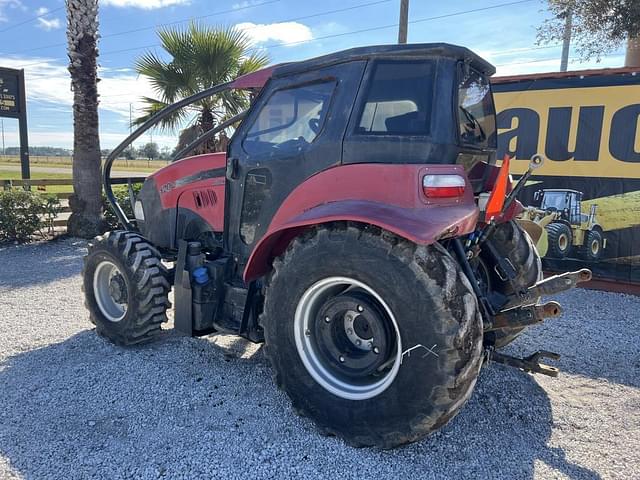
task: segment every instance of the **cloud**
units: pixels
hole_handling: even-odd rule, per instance
[[[66,64],[50,58],[40,57],[19,58],[13,57],[0,57],[0,65],[11,68],[25,68],[25,82],[28,95],[27,102],[34,102],[44,106],[54,106],[71,109],[73,101],[73,95],[70,89],[70,79]],[[114,112],[128,121],[130,103],[135,111],[143,106],[140,97],[145,96],[154,96],[153,88],[145,77],[140,77],[131,70],[100,68],[99,73],[100,81],[98,85],[100,95],[100,110]]]
[[[38,18],[37,20],[38,22],[37,27],[42,29],[46,31],[48,31],[61,28],[61,22],[59,18],[55,18],[48,20],[44,18]]]
[[[245,32],[254,43],[264,43],[269,41],[273,41],[285,43],[294,43],[307,41],[312,39],[313,35],[311,29],[306,25],[296,22],[286,22],[267,24],[257,24],[249,22],[245,22],[236,25],[237,28]]]
[[[20,0],[0,0],[0,22],[5,22],[9,20],[5,12],[7,8],[19,8],[24,10],[24,6]]]
[[[232,4],[232,9],[245,9],[263,3],[261,0],[245,0]]]
[[[166,7],[176,5],[182,5],[190,3],[190,0],[102,0],[102,5],[109,5],[117,7],[133,7],[148,10]]]

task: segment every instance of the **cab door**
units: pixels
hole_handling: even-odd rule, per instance
[[[267,85],[246,119],[233,137],[228,150],[225,213],[225,248],[231,251],[239,264],[244,265],[257,242],[262,238],[279,207],[289,194],[306,179],[321,171],[341,163],[343,137],[353,102],[366,62],[352,62],[272,80]]]

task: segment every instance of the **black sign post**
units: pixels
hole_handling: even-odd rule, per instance
[[[22,179],[30,179],[30,174],[28,139],[26,109],[26,101],[24,75],[24,69],[20,70],[0,67],[0,117],[17,118],[19,123],[20,156],[21,164]]]

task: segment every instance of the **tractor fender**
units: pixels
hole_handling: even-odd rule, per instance
[[[365,200],[344,200],[322,204],[307,210],[268,230],[255,247],[249,259],[244,272],[244,281],[248,282],[264,275],[270,270],[272,260],[283,252],[294,237],[298,236],[305,229],[313,226],[338,221],[348,221],[377,226],[416,244],[429,245],[442,238],[467,234],[474,230],[480,213],[474,203],[467,203],[456,205],[430,205],[419,208],[407,208]]]

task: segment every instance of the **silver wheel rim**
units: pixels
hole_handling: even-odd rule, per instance
[[[326,390],[337,396],[350,400],[364,400],[372,398],[382,393],[393,383],[400,367],[402,355],[402,348],[400,334],[397,322],[393,313],[387,304],[377,292],[363,282],[347,277],[329,277],[315,283],[305,291],[297,305],[294,321],[294,335],[297,351],[306,369],[316,382]],[[347,382],[334,375],[324,364],[310,336],[311,325],[322,304],[328,299],[350,288],[359,288],[375,299],[384,310],[391,323],[395,334],[396,352],[392,359],[392,364],[385,374],[376,381],[368,384],[362,385]]]
[[[560,250],[564,251],[565,250],[567,249],[569,241],[568,242],[568,238],[566,234],[561,234],[558,241]]]
[[[113,298],[110,287],[112,278],[118,275],[122,276],[122,274],[116,265],[110,261],[105,260],[98,265],[94,273],[93,282],[93,286],[94,296],[99,309],[107,320],[115,323],[120,321],[125,317],[127,310],[127,303],[120,303]]]

